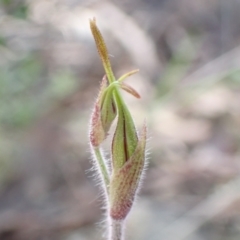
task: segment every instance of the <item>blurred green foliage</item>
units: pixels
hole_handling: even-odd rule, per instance
[[[1,0],[0,3],[7,14],[17,18],[26,19],[28,15],[28,7],[25,2],[26,1],[21,1],[5,0]]]
[[[0,92],[0,123],[3,128],[10,130],[16,130],[28,126],[34,119],[37,115],[42,113],[56,101],[64,97],[72,91],[76,85],[76,79],[68,70],[60,70],[48,75],[45,72],[41,62],[36,55],[30,55],[20,61],[8,65],[4,67],[0,67],[0,83],[1,87]]]
[[[196,54],[196,50],[192,45],[192,40],[189,35],[189,39],[183,39],[178,45],[178,46],[173,53],[171,59],[167,62],[163,75],[162,75],[157,87],[157,96],[162,99],[164,99],[170,97],[174,92],[180,84],[181,79],[186,75]]]
[[[39,78],[41,70],[41,65],[36,59],[31,56],[19,62],[0,68],[0,83],[1,87],[0,92],[1,105],[0,110],[0,118],[1,122],[5,127],[14,128],[22,127],[27,125],[32,118],[36,109],[36,101],[32,100],[35,98],[30,92],[29,89],[33,88],[36,82],[36,79]]]

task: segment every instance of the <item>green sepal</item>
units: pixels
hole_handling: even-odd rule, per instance
[[[120,220],[125,219],[127,215],[131,208],[139,187],[139,182],[140,182],[145,163],[146,134],[146,127],[144,124],[142,131],[141,136],[137,144],[135,151],[128,161],[119,169],[113,169],[112,176],[110,180],[109,192],[110,200],[110,215],[113,219]]]
[[[117,114],[117,111],[115,101],[113,95],[113,88],[108,88],[108,81],[106,77],[104,75],[101,85],[98,97],[95,103],[92,115],[90,127],[90,139],[92,146],[97,147],[104,141],[108,134],[108,132]]]
[[[135,126],[131,115],[127,107],[121,97],[120,94],[117,89],[115,91],[115,95],[116,103],[118,111],[118,120],[112,143],[112,160],[113,170],[118,169],[122,167],[130,158],[134,152],[136,148],[138,142],[138,138]]]

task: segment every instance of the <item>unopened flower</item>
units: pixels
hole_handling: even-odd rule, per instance
[[[144,124],[139,141],[136,137],[136,133],[135,132],[134,137],[130,138],[126,136],[129,129],[133,126],[126,123],[126,128],[122,128],[122,140],[124,143],[120,146],[120,150],[123,151],[124,155],[118,156],[116,155],[121,151],[113,151],[113,158],[115,158],[115,164],[110,182],[109,194],[110,198],[110,215],[112,219],[119,220],[124,220],[127,216],[131,208],[137,193],[143,172],[145,161],[146,135],[146,127]],[[113,145],[113,149],[117,147],[117,145]],[[134,150],[133,149],[134,146],[136,146]],[[120,167],[120,163],[123,165]],[[134,152],[131,154],[132,150]]]
[[[123,227],[124,221],[131,209],[139,187],[145,165],[146,131],[145,123],[139,136],[137,132],[131,115],[120,93],[120,88],[139,99],[141,97],[136,90],[124,82],[127,77],[139,71],[134,70],[125,74],[116,80],[111,67],[106,46],[103,38],[96,24],[96,19],[91,19],[90,24],[91,30],[95,40],[96,44],[106,75],[102,81],[99,94],[95,103],[91,119],[90,128],[90,141],[95,159],[95,165],[104,183],[103,189],[105,190],[109,216],[111,222],[109,232],[109,240],[118,240],[122,239],[123,233]],[[117,124],[112,141],[111,152],[111,169],[108,168],[108,163],[102,154],[100,145],[104,141],[113,122],[117,116]]]
[[[144,125],[142,132],[141,137],[139,138],[131,115],[127,107],[116,90],[116,103],[118,111],[118,120],[112,143],[112,175],[110,181],[109,193],[110,199],[110,215],[113,219],[118,220],[124,220],[131,208],[137,191],[144,167],[145,163],[146,132],[146,126]]]
[[[106,76],[104,76],[101,85],[99,94],[97,99],[95,103],[91,119],[90,128],[90,141],[93,147],[96,147],[100,145],[107,136],[112,123],[115,118],[117,113],[116,106],[114,100],[112,91],[114,90],[110,88],[108,88],[108,82]]]

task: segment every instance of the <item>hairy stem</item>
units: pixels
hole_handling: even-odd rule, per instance
[[[103,157],[99,147],[93,147],[94,153],[99,166],[102,177],[103,177],[104,183],[105,186],[107,191],[108,191],[109,183],[110,179],[109,181],[109,175],[106,164]]]
[[[122,220],[118,220],[110,219],[110,221],[109,228],[110,226],[109,233],[109,239],[107,240],[124,240],[124,236],[123,232],[124,228],[124,221]]]

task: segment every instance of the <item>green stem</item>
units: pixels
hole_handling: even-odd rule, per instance
[[[104,96],[106,94],[112,94],[113,90],[117,88],[118,85],[119,87],[119,85],[118,81],[113,81],[115,82],[110,83],[108,87],[104,90],[103,95]]]
[[[102,176],[105,184],[105,186],[107,190],[108,191],[110,179],[109,181],[109,174],[107,169],[106,164],[103,157],[99,147],[94,147],[96,148],[93,148],[95,156],[99,166],[101,173]]]
[[[116,87],[114,90],[115,90],[114,93],[115,100],[117,105],[120,110],[121,106],[123,108],[128,109],[123,99],[122,98],[121,94],[119,90],[120,89]]]
[[[115,81],[115,77],[112,70],[110,63],[110,61],[108,64],[104,62],[103,61],[103,66],[105,70],[106,75],[107,75],[108,80],[110,84],[114,82]]]

